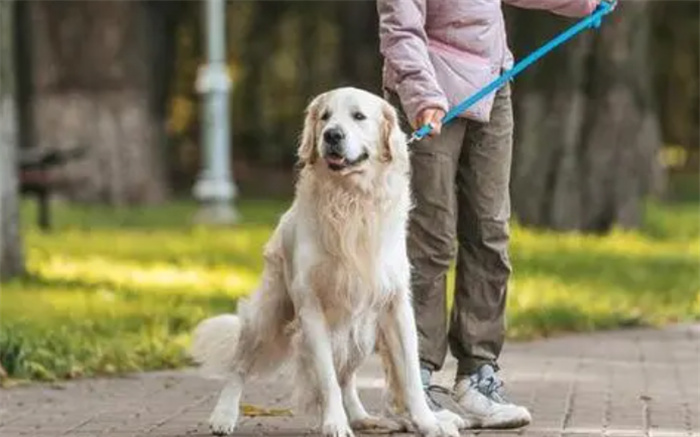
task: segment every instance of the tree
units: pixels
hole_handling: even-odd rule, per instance
[[[24,262],[19,225],[18,198],[17,165],[16,149],[18,141],[15,90],[13,7],[15,2],[9,1],[0,1],[0,8],[0,279],[6,279],[22,273],[24,269]]]
[[[700,145],[700,103],[698,96],[700,89],[700,40],[697,35],[700,24],[700,2],[691,2],[675,1],[671,2],[653,2],[651,11],[654,26],[653,51],[653,64],[655,72],[655,82],[659,105],[659,113],[665,143],[684,147],[697,156]],[[695,162],[695,171],[697,171],[698,162]]]
[[[657,156],[660,145],[660,133],[657,115],[655,111],[650,52],[651,15],[649,2],[621,2],[615,12],[607,18],[599,30],[582,34],[538,63],[536,67],[519,77],[514,83],[516,131],[512,190],[515,216],[524,224],[560,230],[576,230],[604,232],[615,226],[634,227],[640,224],[644,200],[663,179]],[[520,58],[563,29],[570,21],[536,11],[508,10],[511,41],[516,57]]]
[[[339,30],[339,39],[338,54],[340,67],[337,73],[342,83],[363,88],[375,93],[382,94],[381,84],[382,64],[382,59],[378,52],[379,40],[377,8],[375,2],[339,2],[335,5]]]
[[[173,32],[176,15],[171,12],[180,8],[177,2],[143,1],[106,1],[100,2],[78,1],[37,1],[26,4],[28,25],[23,35],[28,50],[31,82],[30,91],[33,137],[36,146],[66,148],[80,146],[88,148],[86,158],[66,166],[61,176],[73,183],[69,194],[76,199],[121,204],[151,203],[164,200],[168,195],[165,170],[165,101],[172,70],[172,54],[174,47],[168,34]]]

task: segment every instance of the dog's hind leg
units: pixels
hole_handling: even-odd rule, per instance
[[[398,423],[390,419],[371,415],[366,411],[359,397],[356,385],[356,377],[354,371],[341,383],[341,387],[344,407],[352,429],[359,432],[386,433],[391,433],[405,431],[405,427]]]
[[[210,418],[210,426],[214,434],[222,435],[229,434],[233,431],[238,418],[239,405],[244,383],[247,378],[272,372],[278,368],[280,364],[284,362],[289,352],[290,338],[283,331],[283,327],[272,326],[286,320],[273,302],[267,302],[244,319],[243,326],[230,372],[217,404]]]
[[[242,394],[244,379],[242,375],[234,372],[227,381],[220,395],[216,406],[209,419],[210,428],[213,434],[218,435],[228,435],[233,433],[238,420],[240,399]]]
[[[282,273],[275,262],[267,263],[263,276],[263,282],[260,288],[249,301],[241,304],[238,316],[230,315],[216,317],[203,322],[195,333],[195,345],[203,364],[225,375],[226,382],[209,421],[212,432],[218,435],[225,435],[233,432],[239,415],[239,406],[244,383],[250,377],[271,372],[277,369],[288,357],[290,349],[290,338],[284,329],[294,316],[294,310],[285,288]]]
[[[238,407],[242,391],[244,375],[240,367],[239,352],[242,343],[247,343],[247,331],[244,327],[243,319],[235,315],[221,315],[204,320],[196,327],[191,352],[194,359],[201,364],[203,373],[221,378],[226,378],[226,382],[218,401],[209,421],[212,432],[217,435],[225,435],[233,432],[238,418]]]
[[[354,372],[348,376],[345,381],[341,381],[341,385],[343,404],[347,415],[353,429],[357,429],[354,424],[364,421],[371,417],[365,409],[359,397],[357,390]]]

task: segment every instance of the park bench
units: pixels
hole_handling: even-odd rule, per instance
[[[63,185],[63,181],[55,177],[52,171],[61,166],[84,155],[87,150],[83,146],[70,149],[46,148],[40,148],[19,149],[19,180],[21,193],[36,196],[38,211],[38,226],[43,230],[49,230],[51,226],[50,199],[52,192],[59,188]]]

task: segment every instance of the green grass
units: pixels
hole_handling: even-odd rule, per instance
[[[0,363],[13,378],[47,380],[150,369],[174,368],[188,363],[185,352],[191,328],[206,315],[235,310],[237,298],[255,288],[262,265],[262,247],[286,203],[281,201],[244,201],[241,206],[244,222],[235,228],[206,228],[189,226],[194,206],[184,202],[157,208],[115,210],[101,207],[56,206],[56,231],[43,235],[33,226],[35,214],[32,204],[24,203],[22,214],[29,273],[25,278],[3,284],[0,305]],[[567,331],[581,331],[644,324],[653,324],[700,319],[700,215],[696,204],[649,207],[644,229],[631,233],[619,232],[603,237],[536,232],[513,225],[512,259],[515,268],[508,305],[508,334],[511,339],[525,339]]]

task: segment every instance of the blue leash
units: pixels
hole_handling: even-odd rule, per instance
[[[511,69],[505,72],[499,77],[477,92],[447,112],[441,121],[443,125],[447,124],[468,108],[492,92],[498,89],[504,84],[535,62],[558,46],[567,41],[580,32],[589,28],[599,28],[603,17],[612,11],[616,5],[616,0],[610,1],[606,0],[602,0],[594,12],[548,42],[519,62]],[[432,127],[429,123],[414,131],[407,143],[409,144],[420,140],[430,133]]]

